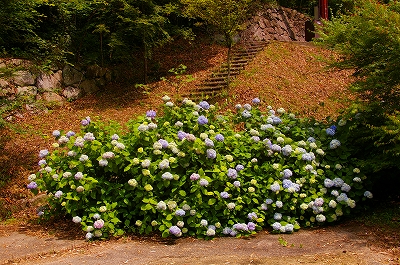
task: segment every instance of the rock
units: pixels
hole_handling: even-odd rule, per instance
[[[93,79],[97,78],[102,77],[106,74],[107,70],[107,68],[103,68],[99,66],[95,65],[91,65],[93,66],[88,66],[86,74],[86,78],[89,79]]]
[[[35,78],[29,71],[21,70],[20,71],[14,72],[13,77],[11,78],[13,82],[14,83],[19,86],[30,86],[35,84]]]
[[[75,100],[81,97],[82,95],[83,94],[81,89],[77,87],[68,86],[63,90],[62,95],[68,100]]]
[[[18,95],[22,95],[35,96],[37,93],[37,87],[33,86],[25,86],[21,87],[17,87],[16,90],[16,94]]]
[[[65,86],[70,86],[76,84],[76,85],[83,81],[84,76],[83,73],[82,73],[76,69],[68,65],[64,67],[63,72],[63,81]]]
[[[61,70],[54,73],[50,75],[46,74],[44,74],[40,75],[37,79],[36,84],[37,82],[36,86],[39,88],[37,89],[41,89],[45,91],[51,91],[55,89],[58,89],[62,87],[62,72]]]
[[[96,92],[100,89],[99,88],[96,84],[96,81],[94,80],[84,80],[79,87],[83,90],[83,92],[87,94],[91,94]]]
[[[44,101],[48,102],[55,103],[61,106],[64,104],[65,99],[56,93],[54,92],[44,92],[41,97]]]

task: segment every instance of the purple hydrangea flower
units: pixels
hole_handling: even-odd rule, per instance
[[[244,110],[242,113],[242,117],[246,118],[250,118],[252,115],[250,114],[252,113],[247,110]]]
[[[168,141],[167,141],[163,139],[159,139],[158,141],[162,146],[163,149],[168,148],[169,144]]]
[[[74,176],[75,179],[77,180],[81,180],[83,177],[83,173],[81,172],[77,172]]]
[[[205,179],[200,179],[199,184],[202,186],[206,186],[210,183]]]
[[[183,216],[187,213],[182,209],[180,209],[176,211],[175,214],[177,216]]]
[[[27,186],[28,189],[36,189],[38,186],[36,182],[32,181],[33,182],[30,182]]]
[[[75,136],[75,132],[71,131],[69,131],[66,133],[66,137],[71,138],[69,137]]]
[[[93,225],[93,227],[97,229],[101,229],[104,225],[104,220],[100,219],[99,219],[95,221]]]
[[[241,185],[240,181],[234,181],[233,185],[236,187],[240,187]]]
[[[156,111],[152,110],[150,110],[146,112],[146,117],[151,118],[149,119],[154,119],[156,116]]]
[[[183,140],[186,136],[188,134],[182,131],[178,131],[177,135],[179,140]]]
[[[226,199],[230,197],[230,194],[229,193],[224,191],[225,192],[221,192],[220,195],[221,198]]]
[[[218,134],[215,136],[215,140],[220,141],[218,142],[223,142],[224,140],[224,136],[222,134]]]
[[[275,192],[280,190],[280,184],[279,183],[275,183],[270,186],[271,191]]]
[[[40,166],[45,165],[47,164],[46,160],[42,159],[38,162],[39,167]]]
[[[119,140],[120,137],[116,134],[113,134],[111,138],[113,140]]]
[[[252,212],[247,215],[249,216],[247,216],[249,220],[256,220],[258,217],[256,213],[254,212]]]
[[[208,119],[203,115],[202,115],[200,116],[199,116],[198,120],[198,124],[200,125],[204,125],[208,123]]]
[[[248,222],[247,226],[250,231],[254,231],[256,228],[256,224],[252,222]]]
[[[307,161],[312,161],[314,159],[312,155],[309,153],[304,153],[302,156],[302,160]]]
[[[216,151],[213,149],[207,149],[206,154],[207,152],[207,158],[211,159],[215,159],[217,155]]]
[[[206,110],[208,110],[210,107],[209,103],[206,101],[201,101],[198,105],[202,108]]]
[[[272,120],[272,124],[276,124],[274,125],[282,123],[282,120],[278,117],[273,117]]]
[[[91,119],[90,121],[90,117],[87,117],[81,121],[81,125],[86,126],[90,123]]]
[[[89,132],[85,134],[83,138],[83,139],[87,141],[91,141],[95,140],[95,138],[93,134],[94,133]]]
[[[312,137],[309,137],[307,140],[307,142],[314,143],[316,142],[316,139]]]
[[[289,169],[284,169],[282,173],[283,178],[286,179],[290,178],[293,174],[291,170]]]
[[[214,143],[211,139],[207,138],[205,140],[205,145],[208,147],[214,147]]]
[[[256,105],[260,103],[261,102],[259,98],[254,98],[252,101],[252,103]]]
[[[281,151],[281,147],[279,145],[275,144],[274,144],[269,148],[274,152],[280,153]]]
[[[281,150],[282,154],[285,156],[290,156],[290,154],[291,154],[293,150],[291,146],[289,145],[285,145]]]
[[[265,201],[266,204],[269,205],[273,203],[273,200],[269,198],[268,197]]]
[[[58,199],[59,198],[63,195],[63,192],[60,190],[58,190],[54,195],[54,197]]]
[[[56,138],[60,137],[61,135],[60,131],[58,130],[54,130],[52,133],[52,135]]]
[[[316,198],[314,201],[314,205],[318,207],[321,207],[322,206],[324,202],[323,198]]]
[[[229,178],[236,179],[237,177],[237,171],[235,169],[229,168],[228,171],[227,175]]]
[[[195,181],[199,179],[200,179],[200,175],[196,173],[192,173],[190,177],[190,180]]]
[[[233,225],[233,229],[239,231],[248,231],[248,228],[246,224],[244,223],[238,223]]]
[[[225,227],[222,232],[224,235],[228,235],[231,234],[232,230],[231,228],[227,227]]]
[[[238,164],[235,169],[237,170],[235,171],[239,171],[244,170],[244,166],[240,164]]]
[[[259,142],[260,140],[261,139],[257,136],[252,136],[251,139],[256,142]]]

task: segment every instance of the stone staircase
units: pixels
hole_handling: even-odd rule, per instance
[[[213,71],[211,75],[205,80],[203,82],[187,93],[183,96],[194,100],[209,100],[215,98],[221,97],[223,93],[223,90],[227,88],[228,67],[227,63],[223,63],[220,67]],[[233,48],[232,53],[231,65],[230,74],[230,81],[232,82],[236,76],[240,74],[241,71],[245,69],[246,65],[269,43],[266,41],[249,41],[245,43],[238,44]]]

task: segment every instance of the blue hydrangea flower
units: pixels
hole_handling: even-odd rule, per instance
[[[156,116],[156,111],[152,110],[150,110],[146,112],[146,117],[151,118],[149,119],[154,119]]]
[[[273,203],[273,200],[269,198],[268,197],[265,201],[266,204],[269,205]]]
[[[228,171],[227,175],[229,178],[236,179],[237,177],[237,171],[235,169],[229,168]]]
[[[344,183],[341,188],[341,190],[345,192],[349,192],[351,190],[351,186],[346,183]]]
[[[46,165],[47,163],[45,159],[41,159],[38,163],[39,166]]]
[[[209,103],[206,101],[201,101],[199,104],[200,107],[206,110],[208,110],[210,107]]]
[[[311,153],[305,153],[303,154],[302,155],[302,160],[310,162],[310,161],[314,160],[315,156],[314,158]]]
[[[278,117],[274,117],[273,116],[272,121],[273,119],[272,124],[276,125],[282,123],[282,120]]]
[[[275,204],[277,208],[282,208],[283,206],[283,202],[281,201],[276,201]]]
[[[331,129],[332,128],[327,128],[326,130],[326,134],[329,136],[334,136],[335,134],[335,130]]]
[[[276,222],[272,224],[272,228],[275,230],[281,230],[279,229],[283,226],[278,222]]]
[[[240,181],[234,181],[233,184],[235,187],[240,187],[241,185]]]
[[[207,149],[206,154],[207,152],[207,158],[211,159],[215,159],[217,155],[216,151],[213,149]]]
[[[252,103],[256,105],[260,103],[261,102],[259,98],[254,98],[252,101]]]
[[[244,223],[238,223],[233,225],[233,229],[239,231],[248,231],[248,228],[246,224]]]
[[[232,231],[232,229],[228,227],[225,227],[222,232],[224,235],[229,235]]]
[[[334,186],[337,187],[342,187],[342,186],[344,183],[343,179],[339,178],[334,178],[333,181]]]
[[[90,122],[90,117],[87,117],[81,121],[81,125],[83,126],[87,126]]]
[[[365,197],[371,199],[373,198],[373,194],[369,191],[365,191],[364,194]]]
[[[345,202],[349,199],[346,193],[342,193],[335,199],[339,202],[343,201]]]
[[[293,224],[286,224],[285,227],[285,232],[286,232],[290,233],[294,231],[294,227]]]
[[[292,147],[289,145],[285,145],[281,150],[282,154],[285,156],[290,156],[293,151]]]
[[[274,220],[277,220],[278,221],[282,219],[282,214],[280,213],[274,213],[274,217],[273,215]]]
[[[251,139],[255,142],[259,142],[260,140],[259,136],[252,136]]]
[[[326,178],[324,181],[324,185],[326,188],[330,188],[334,186],[334,182],[330,179]]]
[[[271,191],[276,192],[280,190],[280,184],[276,182],[270,186]]]
[[[338,148],[341,144],[339,140],[335,139],[334,139],[330,142],[329,147],[330,145],[330,149],[334,149]]]
[[[290,178],[293,174],[291,170],[289,169],[284,169],[282,173],[283,178],[286,179]]]
[[[70,138],[71,137],[76,135],[75,132],[71,131],[69,131],[66,133],[66,137]]]
[[[49,154],[49,151],[46,149],[42,150],[40,150],[39,154],[39,158],[43,158]]]
[[[198,117],[198,124],[200,125],[204,125],[208,123],[208,119],[204,116],[202,115]]]
[[[307,142],[314,143],[316,142],[316,139],[313,137],[309,137],[307,140]]]

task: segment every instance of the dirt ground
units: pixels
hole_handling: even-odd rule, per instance
[[[348,221],[338,225],[323,228],[303,229],[293,234],[272,234],[267,231],[263,231],[254,236],[246,238],[218,238],[208,241],[190,238],[170,239],[166,240],[159,238],[128,237],[100,242],[89,242],[62,234],[56,235],[33,233],[22,227],[8,230],[6,226],[0,227],[0,264],[113,264],[175,264],[179,265],[188,264],[269,264],[279,265],[296,264],[361,264],[369,265],[388,264],[400,264],[399,247],[376,231],[375,227],[368,227],[356,221]]]

